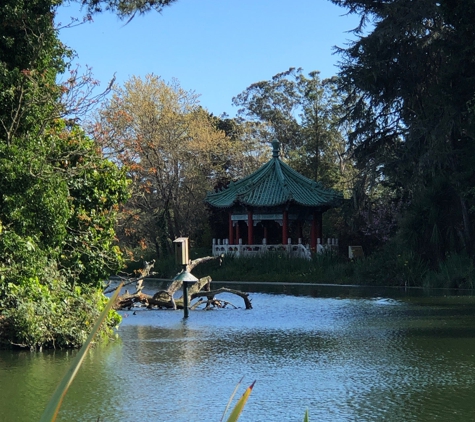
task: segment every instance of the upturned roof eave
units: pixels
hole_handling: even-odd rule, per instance
[[[294,204],[303,207],[314,209],[323,209],[327,210],[342,205],[337,203],[324,202],[318,203],[311,203],[300,201],[293,199],[264,204],[260,203],[256,203],[251,201],[247,201],[240,199],[236,199],[231,202],[223,203],[217,203],[206,200],[204,201],[209,205],[218,208],[224,209],[228,208],[232,208],[238,206],[252,207],[256,208],[263,207],[274,207],[289,204]]]
[[[326,209],[337,207],[342,201],[342,196],[340,192],[324,187],[320,184],[302,175],[279,159],[278,151],[274,149],[272,158],[255,172],[238,181],[232,182],[225,188],[218,192],[213,192],[206,195],[205,202],[214,207],[223,209],[240,205],[248,207],[273,207],[292,203],[304,207]]]

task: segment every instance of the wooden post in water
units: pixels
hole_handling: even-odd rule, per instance
[[[187,281],[183,281],[183,300],[184,314],[184,318],[188,318],[189,314],[189,309],[188,290],[188,283]]]

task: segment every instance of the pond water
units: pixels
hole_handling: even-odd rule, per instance
[[[284,285],[265,287],[243,284],[231,287],[249,291],[254,309],[223,309],[211,311],[193,310],[185,321],[182,311],[149,311],[125,312],[116,342],[91,350],[65,398],[58,419],[62,421],[138,421],[219,421],[230,396],[240,379],[245,377],[235,399],[256,379],[256,384],[239,421],[302,421],[304,413],[308,408],[311,421],[467,421],[475,418],[475,296],[460,293],[387,290],[379,288],[309,286],[305,287]],[[76,351],[55,351],[39,353],[0,351],[0,421],[36,421],[74,356]],[[222,296],[236,305],[243,306],[242,299],[235,296]]]

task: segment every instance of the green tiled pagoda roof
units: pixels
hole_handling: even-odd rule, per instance
[[[305,177],[279,159],[279,145],[278,141],[273,141],[273,155],[272,159],[255,172],[248,176],[235,182],[231,182],[227,187],[217,192],[209,192],[204,200],[213,207],[226,208],[238,204],[255,207],[271,207],[289,203],[293,203],[309,207],[332,208],[341,205],[343,198],[341,193],[331,189],[325,188],[319,183]]]

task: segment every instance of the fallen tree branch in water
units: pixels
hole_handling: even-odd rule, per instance
[[[155,264],[155,258],[151,262],[144,261],[144,265],[140,272],[141,275],[139,277],[130,279],[125,279],[122,277],[119,278],[123,281],[123,287],[130,285],[134,283],[136,284],[136,291],[140,291],[143,287],[142,288],[143,281],[146,277],[157,274],[151,271]],[[114,291],[116,287],[109,287],[110,280],[108,284],[105,288],[103,293],[106,294],[110,293]]]
[[[150,309],[183,309],[184,303],[183,297],[174,298],[175,293],[182,288],[183,282],[179,275],[185,271],[189,272],[198,265],[202,263],[217,259],[222,260],[222,256],[208,256],[190,261],[185,270],[179,273],[171,282],[167,289],[157,291],[154,295],[142,293],[144,274],[150,275],[155,261],[153,261],[151,267],[148,262],[142,271],[142,276],[124,284],[125,286],[136,282],[136,292],[130,293],[126,290],[124,294],[119,296],[114,306],[115,310],[128,309],[138,306],[144,306]],[[215,296],[224,293],[233,294],[242,298],[246,309],[252,309],[252,305],[247,293],[232,289],[222,288],[211,291],[211,277],[207,276],[198,280],[187,288],[189,308],[194,309],[204,304],[206,309],[217,308],[224,308],[228,305],[237,307],[230,302],[216,298]],[[197,298],[201,299],[192,305],[191,301]],[[202,299],[206,296],[207,300]]]
[[[252,309],[252,305],[247,293],[232,289],[225,288],[221,288],[214,290],[210,290],[209,286],[211,282],[211,277],[207,276],[192,284],[188,290],[190,309],[195,309],[202,304],[206,304],[206,310],[212,307],[225,308],[228,304],[236,308],[236,306],[227,301],[215,298],[222,293],[234,294],[242,298],[246,309]],[[152,295],[146,294],[140,291],[137,291],[131,294],[127,292],[123,295],[119,297],[114,307],[117,310],[126,309],[130,309],[138,304],[145,306],[150,309],[183,309],[184,304],[183,297],[174,300],[173,294],[167,290],[161,290]],[[207,297],[207,300],[201,300],[194,304],[190,304],[193,299]]]

